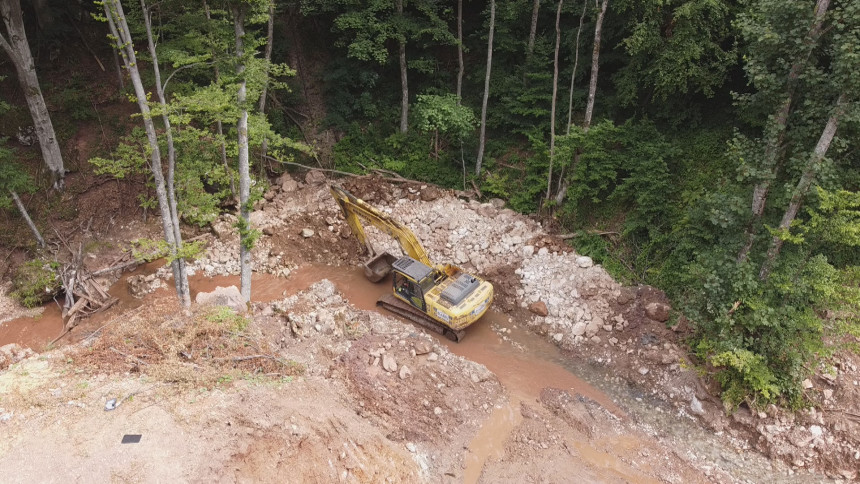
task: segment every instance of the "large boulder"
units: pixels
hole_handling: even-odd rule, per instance
[[[221,306],[227,306],[239,313],[247,312],[247,304],[236,286],[223,287],[219,286],[212,292],[201,292],[197,294],[195,301],[198,305]]]
[[[537,301],[530,304],[528,308],[531,312],[539,316],[544,317],[548,316],[548,309],[546,305],[543,301]]]
[[[326,177],[321,171],[317,170],[312,170],[307,173],[305,178],[305,182],[309,185],[320,185],[326,183]]]
[[[651,302],[646,305],[645,310],[647,316],[655,321],[664,322],[669,319],[670,311],[670,306],[666,304],[658,302]]]

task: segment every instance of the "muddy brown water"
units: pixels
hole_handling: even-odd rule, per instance
[[[626,420],[628,412],[635,411],[637,421],[645,414],[657,424],[682,435],[692,429],[692,425],[674,422],[669,415],[653,413],[617,388],[596,388],[600,375],[562,355],[555,346],[526,330],[524,324],[511,320],[507,315],[491,310],[477,323],[468,329],[466,338],[461,343],[454,343],[434,333],[430,333],[440,345],[444,345],[453,353],[484,365],[497,376],[509,393],[508,402],[496,408],[475,435],[465,455],[464,483],[478,482],[485,463],[502,458],[507,437],[522,421],[520,403],[536,403],[542,389],[549,387],[562,389],[592,399],[620,420]],[[269,302],[303,290],[321,279],[329,279],[356,308],[377,311],[376,300],[390,290],[390,276],[379,283],[370,283],[365,279],[362,268],[349,268],[318,265],[306,265],[293,271],[287,279],[265,274],[254,274],[252,278],[252,302]],[[0,324],[0,346],[13,342],[41,351],[51,341],[62,333],[61,304],[49,303],[40,317],[20,318]],[[108,292],[121,300],[115,307],[86,320],[61,342],[76,341],[109,321],[112,316],[146,304],[146,299],[136,299],[129,294],[126,281],[131,275],[153,273],[163,263],[157,262],[141,266],[119,279]],[[619,458],[582,441],[574,444],[580,459],[605,478],[648,483],[640,473]],[[189,278],[192,300],[200,291],[210,291],[219,286],[239,285],[238,276],[221,276],[209,277],[197,274]],[[608,443],[603,441],[604,447],[633,448],[647,444],[636,437],[621,436]],[[705,446],[713,446],[715,441],[704,434],[696,437]],[[507,329],[507,341],[494,331],[493,327]],[[173,287],[163,287],[157,291],[172,292]],[[625,410],[615,402],[620,399],[625,402]],[[589,382],[577,375],[589,374]]]

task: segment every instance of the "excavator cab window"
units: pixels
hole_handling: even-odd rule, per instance
[[[398,272],[394,272],[394,291],[399,297],[420,310],[426,312],[426,304],[424,300],[423,293],[421,286]]]

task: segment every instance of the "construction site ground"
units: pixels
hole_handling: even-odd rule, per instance
[[[57,304],[51,303],[35,314],[11,301],[8,282],[0,288],[0,471],[3,482],[501,482],[846,482],[857,479],[860,466],[860,375],[857,354],[837,354],[832,367],[810,379],[807,390],[817,406],[795,413],[776,408],[724,410],[713,385],[689,356],[684,325],[668,328],[670,308],[664,294],[651,287],[622,287],[589,258],[580,256],[536,221],[493,203],[481,203],[432,186],[364,178],[334,181],[411,227],[434,261],[455,263],[490,280],[497,290],[493,309],[458,344],[376,309],[376,299],[390,290],[390,278],[375,285],[365,280],[360,265],[365,257],[327,190],[329,180],[319,171],[276,179],[251,216],[263,235],[255,248],[251,309],[241,318],[228,309],[194,304],[189,312],[178,308],[169,269],[161,260],[105,276],[102,282],[121,302],[86,320],[53,344],[64,328]],[[143,222],[139,212],[99,216],[113,204],[128,204],[114,184],[82,181],[77,211],[75,237],[86,249],[85,264],[93,271],[121,261],[132,239],[160,236],[159,220]],[[206,252],[191,265],[191,296],[239,284],[235,219],[227,214],[205,231],[188,231],[186,238],[204,241]],[[397,253],[397,243],[370,228],[375,248]],[[137,436],[137,443],[123,443],[124,436]]]

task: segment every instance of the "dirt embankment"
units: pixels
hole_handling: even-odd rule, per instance
[[[494,204],[461,200],[431,186],[351,179],[344,184],[352,192],[411,226],[434,260],[454,262],[488,277],[496,286],[498,311],[471,330],[462,346],[451,347],[414,326],[371,310],[375,295],[355,278],[361,250],[339,213],[319,172],[297,180],[285,175],[274,184],[251,218],[264,235],[253,253],[258,271],[276,275],[286,288],[256,302],[245,321],[200,308],[189,316],[176,311],[168,286],[152,291],[137,310],[118,304],[102,328],[77,328],[82,342],[19,361],[0,375],[0,424],[9,438],[0,443],[0,471],[19,482],[67,480],[70,475],[122,480],[194,480],[330,482],[560,482],[569,480],[606,482],[728,482],[854,478],[860,458],[857,437],[857,363],[850,354],[840,359],[835,373],[809,383],[823,403],[819,410],[792,415],[773,409],[758,415],[742,409],[728,418],[687,357],[679,333],[665,327],[670,309],[664,296],[651,288],[622,288],[588,258],[576,255],[534,221]],[[216,222],[204,256],[191,266],[197,281],[237,273],[236,241],[229,215]],[[560,360],[579,363],[621,390],[611,398],[586,391],[556,362],[535,364],[538,341],[532,333],[564,350]],[[642,401],[653,402],[663,418],[718,432],[686,442],[637,411]],[[377,249],[398,252],[396,244],[371,228],[370,236]],[[142,434],[140,444],[119,444],[122,434]],[[114,411],[102,410],[111,397],[121,403]],[[754,452],[762,451],[776,460],[763,463]],[[169,278],[169,271],[160,269],[154,278]],[[545,379],[559,371],[555,386]]]

